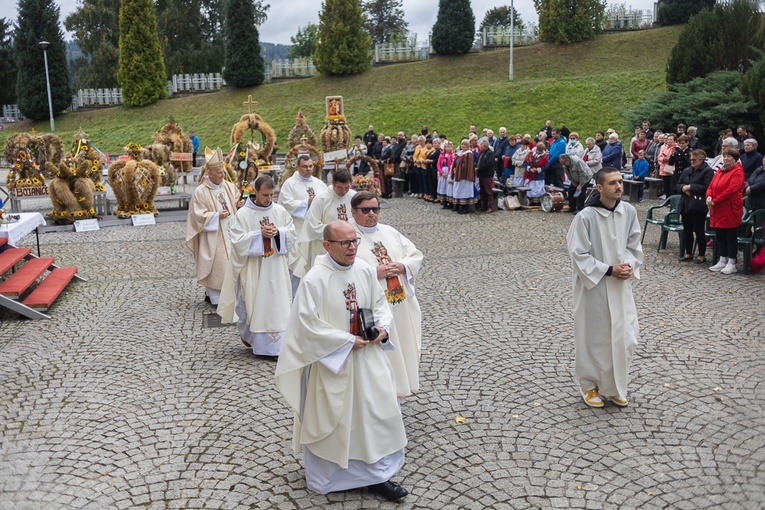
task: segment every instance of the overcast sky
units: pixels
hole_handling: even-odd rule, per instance
[[[260,28],[260,39],[265,42],[290,44],[290,37],[297,33],[297,28],[312,23],[318,23],[318,14],[321,7],[321,0],[266,0],[271,6],[267,20]],[[410,30],[417,33],[419,42],[424,41],[436,20],[438,8],[438,0],[403,0],[405,15]],[[496,6],[509,5],[511,0],[471,0],[477,24],[482,20],[486,11]],[[514,5],[525,22],[537,22],[537,17],[532,0],[515,0]],[[17,0],[0,0],[0,16],[15,19]],[[652,10],[654,0],[609,1],[610,5],[624,3],[634,9]],[[76,9],[77,0],[57,0],[56,2],[61,8],[61,20]]]

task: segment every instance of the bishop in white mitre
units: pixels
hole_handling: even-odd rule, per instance
[[[399,397],[407,396],[419,390],[419,368],[421,348],[421,325],[422,319],[420,306],[415,293],[415,279],[423,262],[423,254],[412,242],[392,227],[378,222],[380,210],[379,201],[375,195],[367,191],[359,191],[352,200],[352,223],[361,239],[357,256],[375,268],[379,283],[391,308],[394,319],[391,329],[391,338],[398,349],[388,353],[396,378],[397,393]]]
[[[317,257],[313,268],[303,278],[296,294],[275,376],[276,386],[294,411],[293,448],[296,453],[303,452],[307,487],[321,494],[367,486],[372,491],[394,501],[406,496],[407,491],[390,480],[404,464],[404,448],[407,442],[401,413],[397,400],[393,368],[385,351],[396,348],[388,338],[392,316],[374,269],[356,256],[358,240],[355,229],[347,222],[335,220],[326,227],[325,254]],[[364,340],[362,315],[368,319],[371,310],[376,326],[369,340]]]
[[[347,221],[350,217],[350,202],[355,192],[351,187],[351,177],[349,172],[343,169],[335,172],[332,178],[332,186],[317,194],[307,214],[301,230],[298,235],[298,249],[303,262],[296,265],[294,269],[295,276],[302,278],[313,265],[316,256],[326,253],[323,244],[323,231],[327,224],[336,219]]]
[[[270,176],[262,175],[255,180],[254,191],[237,214],[231,226],[231,253],[223,284],[220,301],[217,311],[224,323],[237,322],[238,330],[243,342],[258,356],[279,356],[282,341],[292,300],[291,286],[288,267],[288,253],[296,238],[291,216],[283,207],[273,202],[275,184]]]
[[[196,275],[198,283],[206,288],[206,300],[217,306],[228,260],[229,240],[229,228],[234,214],[243,203],[239,198],[239,192],[235,185],[225,180],[224,160],[220,147],[213,151],[207,146],[205,152],[206,163],[204,167],[200,184],[196,189],[190,203],[187,216],[186,245],[192,252],[195,260]]]
[[[314,165],[309,154],[300,154],[297,158],[297,171],[284,182],[279,191],[278,203],[284,207],[291,215],[297,233],[301,232],[304,221],[317,194],[327,190],[327,185],[320,179],[313,176],[312,171]],[[296,242],[289,252],[289,265],[293,291],[294,296],[300,280],[294,273],[297,266],[305,267],[306,262],[300,255]]]

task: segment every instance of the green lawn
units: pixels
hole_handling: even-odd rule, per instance
[[[491,51],[374,68],[360,75],[342,78],[320,77],[269,84],[247,89],[226,89],[216,93],[164,100],[144,108],[119,107],[65,114],[56,118],[56,132],[68,145],[80,127],[87,132],[97,147],[118,154],[130,141],[146,145],[171,115],[186,129],[194,129],[204,145],[229,147],[230,128],[246,110],[242,103],[250,93],[259,104],[256,110],[275,130],[284,150],[287,134],[293,125],[298,109],[303,111],[310,126],[318,135],[324,119],[324,96],[341,94],[345,99],[345,111],[352,133],[361,134],[371,122],[378,133],[418,132],[422,123],[453,138],[467,132],[468,125],[497,128],[504,125],[512,132],[533,133],[549,118],[555,126],[565,125],[585,136],[608,127],[625,131],[622,111],[665,87],[664,72],[667,59],[683,27],[669,27],[643,31],[602,35],[592,41],[566,46],[542,44],[515,49],[515,82],[508,81],[509,49]],[[26,122],[13,128],[48,131],[48,120],[36,123]],[[12,131],[5,130],[0,135],[2,144]]]

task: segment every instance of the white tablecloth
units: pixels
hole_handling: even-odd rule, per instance
[[[8,238],[9,243],[15,246],[24,237],[34,231],[37,227],[46,225],[46,221],[40,212],[31,212],[29,213],[17,213],[20,217],[19,221],[8,223],[4,223],[0,224],[0,237]]]

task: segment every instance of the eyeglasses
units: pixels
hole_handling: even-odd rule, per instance
[[[355,209],[360,211],[365,215],[370,213],[371,212],[378,214],[380,210],[380,207],[360,207]]]
[[[344,249],[348,249],[351,245],[356,246],[358,246],[362,239],[357,237],[356,239],[339,241],[335,240],[327,240],[327,242],[334,243],[338,243]]]
[[[298,165],[299,168],[308,169],[312,169],[313,167],[313,165],[304,165],[300,164],[302,165]]]

